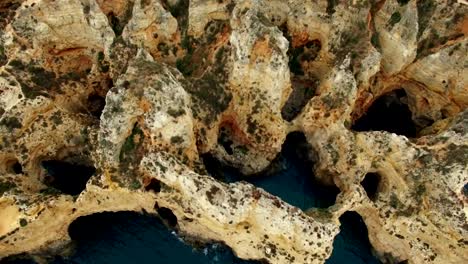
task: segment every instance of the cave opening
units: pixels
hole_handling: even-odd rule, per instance
[[[104,212],[78,217],[69,225],[68,232],[75,247],[73,254],[56,263],[134,263],[137,258],[139,264],[154,263],[156,259],[160,263],[192,263],[196,264],[215,263],[257,263],[253,261],[242,260],[236,257],[230,248],[221,244],[208,244],[194,249],[164,225],[163,221],[155,215],[126,211],[119,212]]]
[[[367,194],[367,195],[371,201],[375,201],[377,197],[379,185],[381,180],[381,176],[377,173],[367,173],[361,183],[362,187],[363,187]]]
[[[87,108],[91,115],[97,118],[100,118],[105,106],[105,98],[102,96],[96,93],[93,93],[89,95],[87,99]]]
[[[170,209],[165,207],[159,207],[156,203],[155,207],[159,216],[166,222],[169,227],[174,228],[176,227],[178,223],[178,219]]]
[[[311,208],[326,208],[334,204],[337,196],[340,191],[336,186],[328,186],[321,183],[315,178],[313,165],[315,160],[311,158],[312,150],[304,134],[300,132],[292,132],[287,136],[280,153],[264,171],[254,175],[242,175],[238,169],[224,164],[210,154],[206,154],[202,155],[203,162],[209,175],[219,180],[226,182],[246,181],[256,186],[261,188],[274,195],[279,197],[286,202],[305,210]]]
[[[412,113],[408,106],[408,98],[404,89],[398,89],[383,95],[376,99],[368,109],[366,113],[354,122],[352,129],[359,132],[368,131],[385,131],[405,136],[409,138],[413,138],[417,136],[417,127],[412,118]]]
[[[22,166],[17,159],[12,166],[12,169],[15,174],[22,174],[23,172]]]
[[[333,250],[331,256],[325,263],[330,264],[352,263],[355,264],[380,264],[381,262],[373,254],[372,246],[369,240],[367,227],[362,218],[357,212],[351,211],[346,211],[339,219],[341,225],[339,234],[335,238],[333,244]]]
[[[234,143],[231,138],[232,133],[232,129],[227,125],[222,125],[219,132],[217,142],[219,145],[223,147],[227,154],[231,155],[234,153],[232,145]]]
[[[153,191],[155,193],[159,193],[161,189],[161,182],[158,180],[154,178],[151,178],[149,181],[149,183],[145,185],[145,190],[148,191]]]
[[[8,160],[5,162],[6,168],[6,172],[14,174],[23,174],[23,168],[18,159],[14,158],[10,160]]]
[[[71,195],[78,195],[86,188],[86,184],[91,177],[91,176],[95,174],[96,170],[93,166],[82,165],[60,160],[45,160],[47,161],[42,161],[41,165],[46,172],[46,176],[44,178],[44,183],[48,186],[54,188],[63,193]]]

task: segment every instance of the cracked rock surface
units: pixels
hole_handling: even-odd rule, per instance
[[[134,211],[158,214],[187,241],[225,243],[241,258],[276,263],[324,263],[332,254],[334,237],[340,232],[340,215],[353,210],[363,217],[374,254],[384,263],[468,263],[468,37],[468,7],[465,1],[419,1],[223,0],[6,0],[0,3],[0,258],[25,253],[38,257],[63,253],[69,243],[68,226],[78,217],[106,211]],[[294,132],[304,133],[314,165],[309,175],[325,185],[336,186],[340,191],[334,204],[327,208],[300,209],[247,182],[226,183],[208,174],[202,156],[208,154],[221,163],[251,177],[271,168],[288,134]]]

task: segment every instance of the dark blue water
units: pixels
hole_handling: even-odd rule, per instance
[[[132,212],[118,212],[116,213],[101,213],[77,219],[69,228],[69,232],[76,245],[76,251],[68,258],[56,257],[53,263],[96,264],[158,263],[163,264],[196,264],[200,263],[211,264],[243,264],[259,262],[238,259],[229,248],[220,244],[206,245],[196,250],[183,242],[158,219],[149,215],[143,215]],[[295,133],[288,137],[280,155],[276,158],[268,172],[246,178],[233,168],[222,166],[211,157],[207,156],[205,160],[208,170],[213,177],[229,182],[241,180],[246,180],[281,198],[291,204],[303,209],[307,209],[312,207],[325,208],[334,203],[339,190],[335,187],[324,186],[315,181],[312,172],[312,163],[307,157],[308,148],[303,135]],[[357,213],[347,212],[340,218],[341,230],[335,239],[333,252],[326,264],[376,264],[380,263],[372,254],[365,224]]]
[[[313,163],[308,156],[311,151],[305,137],[302,133],[292,133],[287,136],[281,152],[269,168],[266,173],[250,176],[243,176],[238,170],[229,167],[223,166],[211,156],[205,156],[205,163],[210,174],[217,178],[227,182],[234,182],[242,180],[249,182],[279,197],[290,204],[298,207],[304,210],[311,208],[327,208],[335,203],[336,197],[339,192],[339,188],[332,186],[325,186],[316,181],[313,174]],[[347,212],[340,218],[341,226],[341,231],[336,237],[333,245],[334,249],[330,258],[326,263],[329,264],[377,264],[381,262],[372,254],[366,226],[359,214],[352,212]]]
[[[336,197],[339,192],[338,188],[334,186],[325,186],[316,181],[313,174],[313,163],[308,157],[310,150],[304,135],[296,132],[288,135],[284,144],[281,152],[275,159],[270,167],[264,172],[257,175],[243,176],[238,170],[229,167],[223,166],[212,157],[205,155],[205,164],[207,164],[208,172],[217,178],[227,182],[234,182],[242,180],[249,182],[258,187],[262,188],[272,194],[279,197],[290,204],[305,210],[313,207],[318,208],[327,208],[335,203]]]
[[[347,212],[340,217],[341,227],[341,231],[335,238],[333,245],[333,251],[331,257],[326,262],[326,264],[345,264],[349,263],[358,264],[377,264],[382,263],[371,253],[371,245],[369,241],[367,228],[360,215],[355,212]]]
[[[119,212],[115,213],[101,213],[79,218],[69,228],[69,233],[76,244],[76,250],[72,257],[57,259],[53,263],[100,263],[104,264],[125,263],[158,263],[162,264],[183,263],[203,264],[230,263],[246,264],[255,262],[238,259],[229,248],[220,244],[212,244],[204,246],[197,250],[186,244],[172,231],[167,228],[157,217],[130,212]]]

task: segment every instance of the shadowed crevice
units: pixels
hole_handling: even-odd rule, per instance
[[[20,161],[16,161],[12,166],[12,171],[16,174],[22,174],[23,172],[22,165],[18,162]]]
[[[87,99],[87,108],[91,115],[99,119],[104,109],[105,105],[105,98],[96,93],[93,93],[89,95]]]
[[[379,186],[381,181],[381,177],[379,174],[375,173],[367,173],[361,183],[362,186],[366,192],[370,200],[375,201],[377,197],[378,193]]]
[[[403,89],[398,89],[383,95],[376,99],[368,109],[366,113],[354,122],[352,129],[359,132],[366,131],[384,131],[401,135],[411,138],[417,137],[417,128],[412,118],[412,114],[408,106],[408,99],[406,93]]]
[[[157,207],[157,212],[162,219],[167,223],[169,227],[174,228],[176,227],[178,223],[178,219],[170,209],[165,207],[159,207],[158,209]]]
[[[230,127],[226,125],[220,127],[220,131],[219,132],[217,141],[219,145],[223,147],[227,154],[231,155],[234,153],[232,144],[234,143],[232,139],[232,129],[230,129]]]
[[[18,159],[14,158],[13,159],[9,159],[5,161],[5,168],[7,173],[16,174],[23,174],[23,168]]]
[[[319,82],[317,79],[310,79],[304,78],[296,77],[291,79],[292,91],[287,100],[281,111],[282,118],[287,121],[291,121],[295,118],[300,114],[302,110],[307,104],[315,95]]]
[[[161,182],[158,180],[154,178],[151,178],[148,184],[145,185],[145,190],[148,191],[153,191],[155,193],[159,193],[161,190]]]
[[[310,64],[318,57],[322,47],[321,43],[318,39],[308,40],[298,44],[293,41],[294,36],[291,36],[286,25],[282,25],[281,29],[285,38],[287,38],[289,42],[288,55],[288,64],[290,72],[290,76],[292,91],[281,111],[281,114],[284,120],[291,121],[300,113],[305,106],[315,95],[319,82],[317,78],[313,74],[314,71],[310,69]]]
[[[41,163],[46,172],[46,176],[44,178],[44,182],[47,186],[52,187],[58,190],[63,193],[71,195],[78,195],[86,188],[86,184],[89,179],[95,174],[96,170],[93,166],[82,165],[64,161],[58,160],[48,160]]]
[[[361,216],[357,212],[351,211],[346,211],[339,219],[341,224],[340,228],[340,232],[335,238],[333,245],[333,249],[331,257],[324,263],[329,264],[340,264],[344,263],[363,264],[378,264],[382,263],[372,254],[372,246],[369,241],[367,228]]]

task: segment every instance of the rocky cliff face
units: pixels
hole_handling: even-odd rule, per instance
[[[338,218],[347,211],[356,211],[363,217],[376,255],[385,263],[468,263],[468,114],[467,59],[468,7],[465,1],[372,1],[156,0],[6,0],[0,6],[0,257],[26,252],[38,256],[60,253],[69,240],[66,227],[78,217],[104,211],[143,211],[157,213],[181,235],[199,241],[220,241],[230,246],[239,257],[277,263],[322,263],[331,255],[333,240],[340,228]],[[310,175],[329,185],[335,185],[341,190],[334,205],[325,209],[313,208],[303,211],[248,183],[224,183],[208,175],[201,158],[206,153],[252,177],[266,169],[279,152],[287,134],[298,130],[306,136],[315,165]]]

